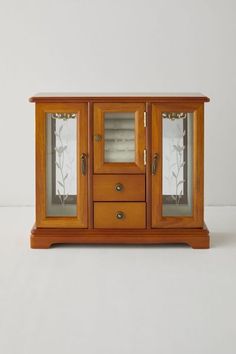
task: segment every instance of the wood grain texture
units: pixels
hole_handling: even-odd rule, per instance
[[[88,104],[88,229],[92,229],[94,224],[93,211],[93,157],[93,140],[91,137],[93,130],[93,106],[89,101]]]
[[[145,173],[144,158],[144,150],[146,145],[145,138],[145,130],[143,122],[144,120],[145,103],[98,103],[94,105],[94,136],[99,135],[103,138],[99,141],[94,141],[94,173],[106,174],[119,173]],[[135,161],[130,163],[124,162],[117,163],[104,162],[104,112],[135,112]]]
[[[74,104],[53,103],[53,104],[38,103],[36,106],[36,223],[38,227],[60,227],[64,228],[69,227],[79,227],[83,228],[87,227],[87,195],[88,175],[82,176],[81,171],[81,162],[80,157],[83,152],[87,155],[88,148],[87,141],[88,137],[87,118],[87,105],[78,103]],[[47,217],[46,212],[46,112],[54,113],[59,112],[75,112],[78,114],[77,125],[77,174],[77,217]]]
[[[198,249],[209,248],[210,245],[209,240],[209,232],[205,224],[203,228],[192,228],[152,229],[148,230],[144,229],[122,229],[122,233],[119,229],[98,229],[94,230],[82,229],[76,229],[36,228],[34,227],[31,232],[31,248],[48,248],[52,245],[61,243],[74,244],[119,244],[123,245],[134,244],[152,245],[159,244],[187,244],[194,248]]]
[[[97,228],[146,228],[146,203],[138,202],[94,202],[94,227]],[[122,212],[124,214],[124,218],[120,220],[116,216],[118,212]]]
[[[116,174],[118,175],[93,175],[93,200],[96,201],[145,201],[145,175],[122,175]],[[117,183],[122,185],[121,191],[116,191],[116,187]]]
[[[152,157],[151,153],[152,149],[151,134],[152,120],[151,109],[151,105],[148,101],[146,104],[147,119],[146,130],[146,148],[147,152],[146,156],[147,160],[146,169],[146,224],[148,230],[149,228],[150,230],[152,221],[151,218],[152,213],[151,196],[151,165]]]
[[[209,102],[210,100],[208,97],[200,93],[111,93],[49,93],[39,93],[29,98],[29,102],[65,102],[69,103],[90,101],[93,102],[140,102],[144,101],[159,102],[168,102],[170,101],[175,102],[186,101],[205,102]]]
[[[204,127],[203,104],[195,103],[181,103],[177,104],[169,103],[164,104],[152,104],[152,157],[156,153],[158,153],[159,157],[157,174],[152,176],[152,227],[162,228],[169,227],[203,227],[203,147]],[[162,146],[162,112],[194,112],[193,123],[193,203],[193,216],[162,216],[162,165],[163,161]]]

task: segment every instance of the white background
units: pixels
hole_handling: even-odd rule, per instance
[[[236,79],[236,0],[230,0],[50,0],[0,0],[0,205],[34,205],[34,105],[27,102],[28,97],[39,91],[122,92],[159,92],[202,92],[211,98],[211,102],[206,104],[205,165],[205,186],[206,204],[236,205],[236,144],[235,140],[236,116],[235,105]],[[211,236],[211,248],[206,250],[193,250],[186,246],[130,247],[60,246],[46,250],[33,250],[29,248],[29,230],[33,223],[34,207],[0,208],[0,354],[194,354],[236,354],[236,348],[236,288],[235,284],[236,254],[236,207],[207,207],[205,217]]]
[[[0,5],[0,157],[0,205],[32,205],[34,201],[34,105],[27,102],[28,97],[39,91],[114,92],[151,92],[202,92],[211,98],[211,102],[206,105],[205,162],[205,200],[207,205],[236,205],[236,161],[235,156],[236,150],[235,135],[236,122],[235,103],[236,81],[236,2],[232,0],[217,1],[211,0],[141,0],[102,0],[98,1],[84,0],[23,0],[19,1],[1,0]]]

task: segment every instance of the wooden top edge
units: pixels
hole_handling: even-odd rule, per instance
[[[130,99],[139,100],[146,100],[165,101],[169,100],[178,101],[183,100],[194,101],[209,102],[210,100],[208,97],[200,93],[38,93],[28,99],[31,102],[69,102],[84,101],[93,100],[97,101],[106,100],[126,100]]]

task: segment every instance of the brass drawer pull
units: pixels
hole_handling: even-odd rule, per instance
[[[120,183],[118,183],[115,185],[115,189],[117,192],[121,192],[124,188],[124,186]]]
[[[120,211],[119,210],[116,214],[116,218],[119,220],[120,220],[124,219],[125,215],[124,212]]]
[[[152,164],[152,175],[155,175],[157,171],[159,156],[156,152],[153,157]]]
[[[87,155],[84,153],[82,153],[81,156],[81,170],[82,176],[85,176],[87,171]]]

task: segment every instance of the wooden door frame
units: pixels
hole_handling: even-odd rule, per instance
[[[204,191],[204,140],[204,104],[202,103],[191,102],[171,103],[153,103],[151,108],[152,110],[152,158],[156,152],[159,156],[157,174],[151,176],[152,180],[152,228],[167,228],[184,227],[182,228],[197,227],[202,228],[204,224],[204,212],[203,208],[204,204],[204,199],[203,195]],[[161,113],[170,111],[173,112],[193,112],[193,187],[193,216],[162,216],[162,120]]]
[[[143,174],[145,173],[144,156],[144,150],[146,147],[146,135],[145,128],[143,122],[144,122],[145,102],[141,103],[137,102],[137,103],[132,102],[130,103],[105,103],[94,103],[93,111],[94,113],[94,132],[93,136],[98,135],[102,135],[102,140],[98,142],[94,141],[94,173],[102,174],[125,173],[131,173]],[[135,112],[135,144],[136,148],[135,161],[134,163],[105,163],[104,160],[104,112]]]
[[[88,135],[87,112],[87,103],[37,103],[36,106],[36,226],[40,228],[41,227],[53,228],[57,227],[64,228],[87,228],[88,200],[87,194],[88,184],[88,174],[82,177],[81,170],[81,162],[80,157],[82,153],[88,154]],[[46,215],[46,113],[55,113],[58,112],[77,112],[79,117],[77,120],[77,216],[73,217],[68,216],[48,217]]]

